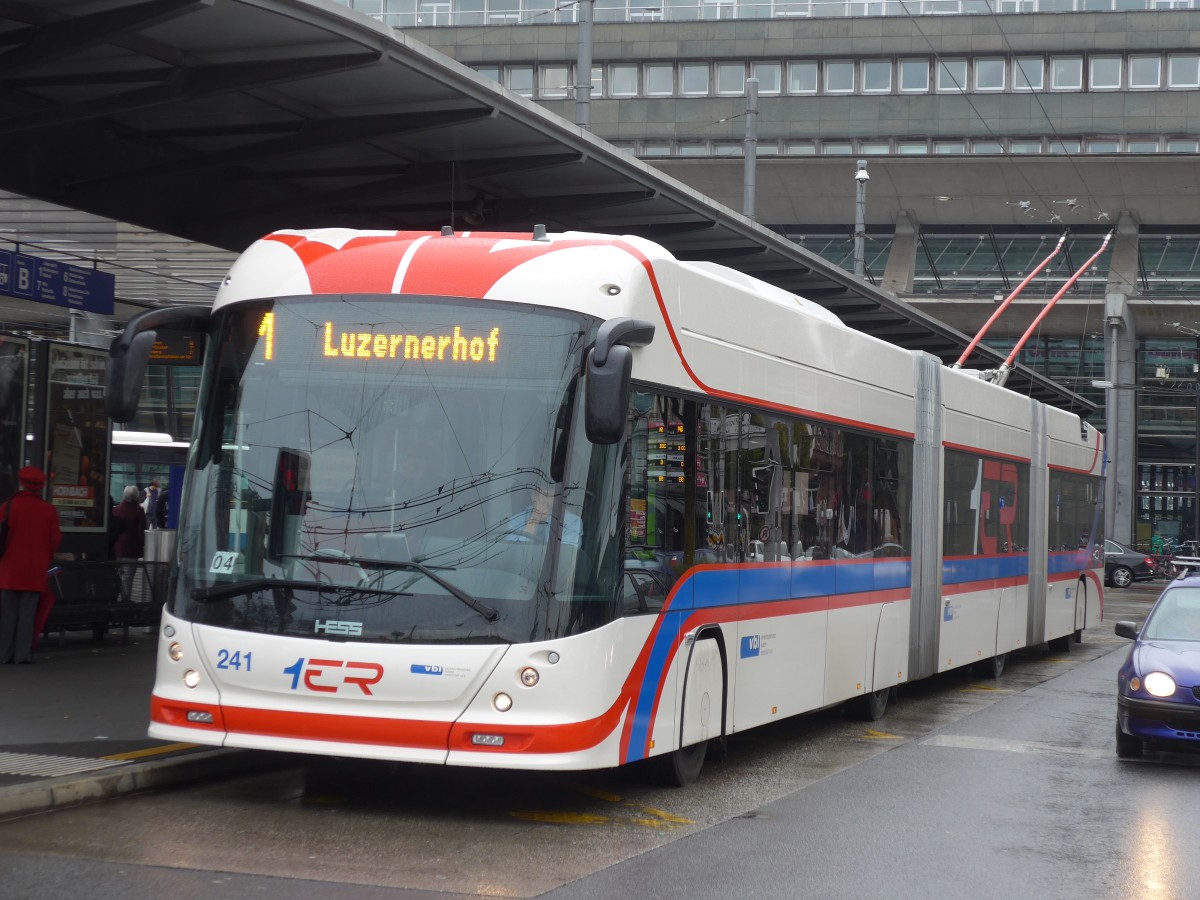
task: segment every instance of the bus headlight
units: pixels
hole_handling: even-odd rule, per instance
[[[1146,675],[1144,679],[1145,690],[1152,695],[1158,697],[1168,697],[1174,695],[1176,688],[1176,684],[1170,676],[1162,672],[1153,672]]]
[[[173,661],[179,661],[183,655],[183,651],[181,645],[177,642],[172,642],[168,648],[168,656]]]
[[[197,671],[189,669],[183,674],[183,683],[189,688],[194,688],[198,686],[200,682],[200,675]]]
[[[496,709],[501,712],[506,712],[512,708],[512,698],[507,694],[502,692],[496,694],[493,700],[493,704]]]
[[[524,667],[520,673],[520,679],[523,685],[530,688],[535,686],[540,680],[540,676],[537,670],[532,667]]]

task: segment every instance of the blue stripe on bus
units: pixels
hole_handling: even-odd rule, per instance
[[[653,643],[632,714],[627,761],[643,759],[646,753],[655,701],[674,705],[676,692],[659,690],[686,619],[693,610],[863,593],[910,588],[912,564],[908,557],[867,561],[825,561],[814,564],[737,564],[705,566],[692,569],[678,581]],[[943,584],[961,587],[978,581],[983,590],[999,579],[1027,579],[1029,567],[1027,554],[1007,554],[943,560]],[[1090,553],[1086,550],[1050,555],[1049,572],[1082,571],[1090,559]]]

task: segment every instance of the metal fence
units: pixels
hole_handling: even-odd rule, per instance
[[[129,627],[157,626],[166,594],[170,562],[138,561],[60,562],[61,572],[51,578],[51,587],[56,599],[43,630],[44,634],[58,632],[60,637],[68,631],[91,630],[94,637],[101,638],[111,628],[122,628],[127,636]]]

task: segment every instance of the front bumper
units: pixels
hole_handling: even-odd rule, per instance
[[[1190,749],[1200,751],[1200,705],[1187,704],[1171,701],[1118,696],[1118,725],[1124,733],[1143,740],[1189,744],[1195,744]]]

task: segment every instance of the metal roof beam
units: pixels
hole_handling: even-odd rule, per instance
[[[410,165],[397,177],[357,185],[316,195],[306,189],[297,196],[277,203],[249,208],[227,209],[220,218],[241,217],[261,218],[289,214],[296,211],[321,212],[347,204],[354,204],[364,208],[369,204],[420,192],[436,191],[443,187],[469,186],[473,180],[550,168],[579,161],[583,155],[573,152],[516,157],[502,157],[492,160],[473,160],[467,163],[443,162]],[[447,193],[447,205],[449,209],[451,196]]]
[[[478,107],[469,109],[373,116],[335,118],[272,124],[279,132],[288,129],[285,136],[212,153],[197,153],[190,158],[141,168],[72,184],[72,190],[85,190],[101,185],[107,187],[116,182],[216,168],[242,163],[251,163],[273,157],[293,156],[306,152],[383,137],[455,126],[495,116],[495,108]],[[269,171],[251,173],[251,177],[266,178],[332,177],[336,172],[317,168],[283,174]],[[147,137],[161,137],[169,130],[144,132]],[[340,174],[354,173],[353,168],[339,170]]]
[[[211,5],[214,0],[149,0],[149,2],[129,4],[104,11],[51,21],[31,22],[29,27],[14,29],[0,35],[0,46],[12,46],[16,48],[0,55],[0,74],[19,70],[32,65],[40,66],[91,48],[111,42],[123,34],[143,29]],[[12,15],[15,5],[5,7],[5,16]]]
[[[208,65],[174,69],[163,83],[109,97],[50,107],[0,120],[0,132],[15,133],[82,123],[106,117],[178,102],[251,89],[378,63],[382,56],[378,50],[345,54]]]

